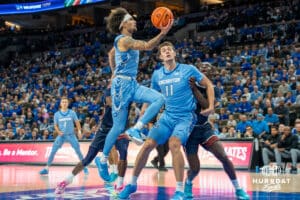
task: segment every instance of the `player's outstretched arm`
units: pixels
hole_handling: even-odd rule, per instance
[[[115,66],[115,49],[113,46],[112,49],[109,51],[108,56],[109,60],[109,64],[111,69],[112,74],[114,74]]]
[[[173,24],[174,20],[170,20],[169,24],[166,27],[162,28],[160,33],[149,41],[137,40],[133,39],[132,37],[128,36],[125,37],[120,39],[119,46],[122,49],[126,50],[130,49],[139,50],[151,50],[157,46],[160,42],[163,37],[168,33],[171,28]]]

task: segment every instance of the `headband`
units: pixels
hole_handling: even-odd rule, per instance
[[[120,30],[124,23],[133,17],[131,15],[127,13],[126,15],[125,13],[125,15],[119,26],[119,30]]]

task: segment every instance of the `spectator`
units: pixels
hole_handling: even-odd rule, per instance
[[[236,113],[238,110],[238,106],[239,106],[235,99],[231,97],[229,102],[227,106],[227,108],[230,114]]]
[[[260,98],[258,97],[263,97],[263,93],[258,90],[258,86],[254,86],[253,88],[253,92],[251,92],[251,99],[250,97],[251,102],[253,102],[258,99]]]
[[[292,136],[290,127],[286,126],[284,127],[284,131],[280,138],[278,142],[277,148],[275,150],[275,157],[277,165],[278,166],[282,168],[283,168],[282,162],[282,158],[288,159],[286,158],[291,158],[290,150],[293,148],[296,148],[298,144],[298,137],[295,135],[293,135]]]
[[[208,123],[209,122],[211,126],[213,131],[214,131],[214,134],[218,136],[220,133],[219,128],[216,117],[218,115],[209,115],[208,119]]]
[[[234,120],[234,115],[231,114],[230,113],[229,118],[227,122],[227,127],[236,127],[237,123],[235,119]]]
[[[269,106],[268,111],[266,115],[264,120],[267,122],[268,126],[277,125],[279,124],[279,119],[277,115],[273,113],[273,109],[270,107]]]
[[[289,111],[288,107],[284,104],[284,100],[280,100],[279,103],[280,104],[276,107],[275,108],[274,113],[275,111],[275,115],[276,113],[279,119],[279,123],[281,123],[287,126],[288,124],[289,126]]]
[[[241,101],[238,108],[238,112],[243,113],[250,113],[252,109],[252,108],[251,104],[247,101],[247,97],[243,95],[241,99]]]
[[[251,126],[247,126],[246,129],[246,131],[244,135],[245,138],[254,138],[253,131],[252,127]]]
[[[263,143],[262,146],[262,155],[264,166],[268,166],[270,162],[270,158],[276,159],[275,158],[275,151],[274,151],[277,147],[278,142],[281,135],[280,135],[276,126],[272,126],[271,129],[271,135],[269,135]]]
[[[243,135],[246,131],[246,127],[253,125],[251,123],[251,122],[247,120],[247,116],[244,114],[240,114],[239,116],[240,120],[237,124],[236,129],[237,132],[239,132]]]
[[[268,137],[267,135],[269,131],[269,129],[268,125],[266,121],[264,121],[264,116],[262,114],[258,114],[257,116],[257,120],[254,120],[254,122],[252,124],[254,135],[254,137],[262,138],[266,138]]]
[[[291,152],[292,165],[291,168],[290,173],[297,174],[297,164],[300,157],[300,123],[297,123],[295,126],[296,133],[295,135],[297,136],[298,140],[297,146],[292,148],[290,152]]]
[[[282,79],[281,83],[278,88],[278,92],[282,93],[284,96],[289,90],[290,92],[290,87],[287,83],[285,79]]]
[[[222,129],[219,135],[217,136],[220,138],[227,138],[229,136],[228,129],[225,125],[223,128],[222,126]]]
[[[300,131],[300,129],[298,130],[296,129],[296,125],[299,124],[300,124],[300,118],[298,118],[296,119],[294,124],[295,124],[293,129],[292,130],[292,134],[294,135],[299,131]]]
[[[220,108],[219,120],[228,120],[229,116],[228,118],[228,115],[226,111],[226,108]]]

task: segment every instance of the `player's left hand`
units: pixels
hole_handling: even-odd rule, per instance
[[[202,110],[200,114],[204,116],[208,116],[212,113],[214,112],[214,107],[209,107],[209,108]]]

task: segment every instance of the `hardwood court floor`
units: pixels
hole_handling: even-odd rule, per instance
[[[42,166],[22,165],[0,165],[0,199],[57,199],[108,199],[106,200],[116,199],[116,193],[111,185],[106,184],[100,179],[96,167],[89,167],[89,175],[80,174],[76,177],[71,185],[67,188],[65,193],[61,196],[54,196],[54,189],[56,184],[66,177],[71,171],[73,167],[59,166],[50,167],[48,176],[42,176],[38,173]],[[288,173],[276,175],[267,175],[260,173],[252,173],[248,171],[237,171],[237,175],[241,186],[248,192],[252,199],[267,199],[274,200],[279,199],[300,200],[300,173],[296,175],[292,175]],[[138,191],[130,198],[136,200],[165,200],[170,199],[175,189],[175,180],[173,170],[169,168],[168,172],[159,172],[155,169],[151,168],[145,168],[142,173],[138,181]],[[201,170],[200,174],[194,181],[194,199],[223,199],[235,199],[233,186],[223,170]],[[125,177],[125,183],[129,181],[133,168],[129,168]]]

